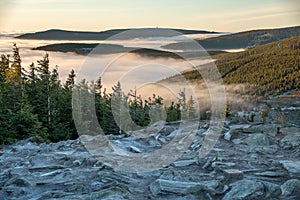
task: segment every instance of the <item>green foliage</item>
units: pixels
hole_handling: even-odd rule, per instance
[[[189,118],[198,116],[194,107],[194,101],[191,96],[187,101],[184,90],[179,93],[178,102],[173,103],[169,106],[165,106],[162,97],[154,94],[144,101],[136,91],[132,91],[127,95],[125,95],[119,82],[112,88],[113,92],[110,94],[103,88],[100,77],[95,83],[89,83],[83,80],[78,84],[75,84],[75,74],[74,70],[71,71],[65,83],[62,85],[60,80],[57,65],[51,72],[49,64],[49,56],[46,54],[42,59],[37,61],[37,66],[33,62],[26,72],[21,66],[21,60],[17,46],[13,46],[13,60],[8,56],[2,55],[0,61],[0,144],[9,144],[25,138],[36,136],[47,142],[57,142],[62,140],[73,139],[77,138],[77,128],[81,133],[93,135],[98,134],[103,130],[105,134],[125,134],[127,130],[135,130],[153,123],[160,120],[174,121],[179,120],[184,116]],[[73,91],[77,91],[82,98],[79,102],[77,98],[72,98]],[[73,119],[73,118],[80,122],[76,128]],[[96,116],[92,115],[96,112]]]

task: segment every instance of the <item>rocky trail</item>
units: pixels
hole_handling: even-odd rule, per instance
[[[34,137],[0,149],[0,199],[38,200],[53,199],[78,200],[103,199],[170,199],[182,200],[205,199],[227,200],[238,199],[274,199],[295,200],[300,199],[300,128],[287,123],[283,125],[276,123],[272,116],[267,116],[265,124],[257,117],[252,122],[237,116],[231,117],[226,120],[220,138],[210,153],[203,158],[198,158],[199,150],[203,144],[206,132],[209,127],[209,121],[201,121],[191,145],[180,158],[171,164],[160,169],[150,172],[139,172],[133,173],[117,170],[99,161],[88,152],[80,139],[49,144],[37,143]],[[166,124],[160,132],[148,138],[138,139],[133,136],[123,137],[110,137],[111,141],[129,152],[136,153],[151,152],[169,143],[178,128],[178,123]],[[300,116],[294,109],[284,109],[286,117],[291,112],[295,115],[294,119]],[[292,105],[299,108],[298,101]]]

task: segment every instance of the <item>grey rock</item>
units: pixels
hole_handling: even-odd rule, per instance
[[[300,134],[300,128],[294,127],[284,127],[280,129],[280,132],[285,135],[292,134],[296,134],[294,133]]]
[[[221,162],[215,161],[217,162],[213,162],[211,165],[213,168],[218,166],[223,167],[221,166],[225,167],[223,166],[228,167],[234,167],[236,164],[232,162]]]
[[[249,149],[249,153],[258,153],[269,154],[271,155],[276,153],[277,151],[278,153],[279,147],[276,145],[270,145],[268,146],[258,146],[250,147]]]
[[[224,138],[225,140],[230,141],[232,136],[229,131],[225,133]]]
[[[262,183],[255,180],[252,180],[244,179],[234,183],[231,185],[232,187],[229,192],[226,193],[222,200],[245,199],[249,199],[262,198],[264,197],[264,186]]]
[[[41,177],[45,177],[54,176],[62,173],[64,171],[60,169],[58,170],[57,170],[45,173],[40,175]]]
[[[299,129],[287,127],[281,129],[283,135],[273,137],[276,125],[272,124],[251,123],[239,124],[237,120],[229,118],[221,133],[230,134],[229,139],[233,144],[220,139],[206,157],[199,157],[199,152],[202,147],[206,129],[199,129],[190,126],[191,131],[196,131],[196,136],[190,139],[191,144],[175,162],[169,165],[165,165],[153,172],[143,172],[131,173],[112,168],[118,165],[127,163],[119,162],[119,157],[111,158],[116,160],[116,165],[112,164],[109,167],[101,157],[103,153],[97,149],[100,160],[92,156],[81,143],[79,139],[50,144],[38,144],[31,140],[24,140],[12,145],[1,147],[0,160],[0,199],[41,200],[59,199],[64,200],[118,199],[176,199],[180,200],[195,199],[274,199],[298,199],[300,195],[299,181],[300,169],[298,138]],[[141,132],[137,131],[133,136],[108,136],[114,146],[129,153],[123,156],[133,155],[142,156],[163,148],[166,142],[170,142],[178,132],[179,122],[165,126],[160,130],[162,123],[160,122]],[[210,127],[208,122],[200,122],[200,124],[206,123],[206,128]],[[284,182],[290,176],[295,179]],[[179,140],[176,147],[181,148]],[[167,152],[165,157],[173,156]],[[258,179],[252,181],[249,177]]]
[[[265,134],[272,136],[276,136],[278,132],[278,125],[272,124],[266,124],[268,125],[263,125],[262,128],[262,132]]]
[[[174,181],[168,180],[158,179],[150,185],[150,189],[153,195],[155,196],[159,194],[172,193],[178,194],[181,195],[185,195],[189,194],[198,193],[205,191],[214,191],[219,185],[219,181],[213,180],[209,181],[195,182],[186,182]]]
[[[121,183],[130,184],[138,184],[138,180],[137,180],[133,178],[132,178],[130,173],[126,174],[127,173],[123,174],[119,172],[99,172],[100,177],[108,179],[108,180],[117,181]]]
[[[251,127],[251,125],[247,124],[239,124],[237,125],[231,125],[230,128],[232,130],[241,130],[246,129]]]
[[[180,160],[173,163],[174,166],[177,167],[183,167],[191,165],[196,163],[198,161],[194,159],[191,160]]]
[[[265,134],[254,134],[252,135],[251,135],[243,141],[248,145],[251,146],[265,146],[270,144],[270,142],[268,138]]]
[[[137,138],[146,138],[157,135],[160,130],[162,130],[165,124],[165,122],[163,121],[159,121],[157,122],[156,122],[147,127],[147,128],[135,131],[129,131],[128,134]]]
[[[300,147],[300,132],[291,132],[293,133],[289,133],[280,141],[281,145],[284,149]]]
[[[242,141],[242,139],[240,138],[236,138],[238,139],[233,139],[232,142],[236,145],[240,144]]]
[[[300,161],[284,160],[280,161],[279,161],[282,165],[289,173],[291,177],[299,177],[300,175]]]
[[[286,181],[281,187],[282,192],[282,196],[289,196],[296,195],[294,194],[300,195],[300,181],[297,179],[293,179]]]
[[[251,127],[256,130],[257,130],[257,133],[262,133],[272,136],[276,136],[278,131],[277,129],[278,125],[274,124],[262,124],[260,125],[255,126]]]
[[[284,174],[280,172],[274,171],[265,171],[267,172],[255,173],[254,174],[254,175],[268,177],[280,177],[284,176]]]
[[[235,180],[239,180],[243,179],[243,172],[239,170],[235,169],[227,169],[223,170],[226,179],[231,181]]]
[[[270,199],[271,197],[271,199],[278,198],[281,194],[282,192],[280,186],[276,184],[264,181],[260,182],[264,185],[264,189],[265,197],[266,199]]]
[[[130,146],[129,149],[131,152],[136,153],[141,153],[142,151],[138,148],[134,146]]]
[[[137,176],[144,179],[148,179],[154,177],[159,177],[161,174],[161,172],[157,170],[158,171],[148,172],[139,172],[138,171]]]
[[[258,129],[251,127],[247,128],[242,129],[242,132],[245,133],[250,134],[255,133],[259,133],[260,131]]]
[[[13,185],[21,187],[28,187],[32,186],[32,183],[30,181],[23,177],[15,177],[11,179],[4,185],[6,186]]]

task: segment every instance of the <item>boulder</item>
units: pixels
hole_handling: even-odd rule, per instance
[[[282,165],[289,173],[291,177],[299,177],[300,175],[300,161],[284,160],[280,161],[279,161]]]
[[[263,199],[264,195],[264,185],[260,182],[255,180],[243,179],[232,184],[231,187],[230,191],[226,193],[222,200],[244,199],[254,199],[259,198]]]
[[[278,198],[281,194],[282,192],[280,186],[276,184],[264,181],[262,181],[263,186],[264,184],[264,188],[265,198],[267,199],[271,199]]]
[[[300,181],[297,179],[293,179],[286,181],[281,187],[282,192],[282,196],[290,196],[295,195],[299,196],[300,194]]]

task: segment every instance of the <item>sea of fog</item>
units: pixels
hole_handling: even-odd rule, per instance
[[[86,62],[95,64],[101,74],[97,73],[95,67],[88,70],[84,70],[87,79],[90,80],[90,76],[98,75],[102,75],[104,84],[109,87],[117,82],[121,77],[124,82],[129,82],[134,85],[134,83],[139,76],[143,79],[149,79],[149,81],[157,81],[185,70],[189,69],[191,66],[185,61],[181,61],[173,59],[153,58],[137,56],[133,54],[115,54],[98,56],[97,58],[89,56],[84,56],[73,53],[47,52],[49,54],[50,62],[50,68],[58,67],[61,80],[64,82],[71,69],[74,69],[78,73],[83,66],[87,67]],[[209,36],[204,34],[199,34],[188,36],[180,36],[168,38],[157,38],[137,39],[117,41],[96,41],[70,40],[66,41],[58,40],[27,40],[14,38],[15,35],[4,34],[0,35],[0,54],[12,55],[12,51],[13,43],[16,43],[19,48],[23,67],[27,68],[33,61],[36,65],[37,60],[41,60],[46,53],[45,51],[32,50],[32,48],[51,44],[64,43],[106,43],[123,45],[126,47],[151,48],[160,50],[164,50],[161,46],[172,43],[184,41],[188,38],[200,38],[202,39]],[[201,63],[209,62],[209,59],[198,61]],[[107,64],[113,61],[113,63],[109,65]],[[209,35],[212,37],[218,35]],[[133,75],[138,73],[138,76]]]
[[[16,43],[19,48],[22,61],[22,66],[26,69],[32,63],[37,64],[37,60],[42,59],[48,52],[50,60],[50,68],[58,67],[60,78],[63,84],[72,68],[77,73],[77,82],[85,78],[88,82],[94,81],[101,76],[104,87],[110,92],[113,85],[120,81],[124,92],[127,93],[131,90],[137,89],[139,93],[145,99],[155,94],[163,96],[167,101],[176,101],[179,91],[185,89],[188,95],[193,95],[196,100],[195,94],[199,92],[199,88],[195,92],[195,87],[183,78],[179,84],[162,82],[156,83],[161,80],[187,70],[192,70],[196,66],[214,61],[209,57],[194,59],[183,60],[168,58],[159,58],[140,56],[135,54],[129,53],[114,54],[91,56],[85,56],[72,53],[50,52],[40,51],[31,49],[40,46],[59,43],[101,43],[118,44],[127,47],[150,48],[160,50],[167,50],[161,48],[161,46],[177,42],[193,39],[193,38],[202,39],[209,37],[214,37],[219,35],[210,35],[200,34],[185,36],[180,36],[168,38],[153,38],[112,41],[82,41],[42,40],[27,40],[14,38],[13,35],[0,34],[0,55],[12,55],[12,51],[13,43]],[[208,97],[207,91],[201,93]]]

